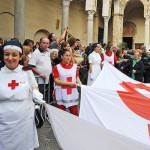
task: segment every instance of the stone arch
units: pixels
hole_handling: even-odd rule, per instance
[[[137,28],[135,24],[131,22],[125,22],[123,25],[123,36],[125,36],[134,37],[137,33]]]
[[[145,25],[144,10],[144,4],[142,0],[128,0],[126,4],[126,6],[124,12],[124,23],[123,38],[126,43],[128,42],[128,45],[130,42],[130,46],[132,42],[132,48],[135,48],[138,43],[143,44],[144,42],[144,29]],[[137,31],[138,28],[138,33]]]
[[[34,38],[33,38],[35,42],[38,42],[39,41],[41,37],[49,37],[47,36],[51,33],[45,29],[40,29],[34,34]]]
[[[0,15],[5,14],[11,14],[9,15],[13,16],[15,15],[9,12],[1,12]]]
[[[127,8],[129,11],[138,7],[139,9],[139,7],[143,7],[144,9],[144,2],[141,0],[130,0],[126,1],[124,9],[124,13]],[[135,2],[134,5],[133,4],[132,6],[133,2]],[[130,4],[131,4],[131,5],[130,6]],[[129,10],[129,8],[130,8],[130,9]],[[143,13],[144,13],[144,12],[143,11]],[[144,17],[144,14],[143,15]]]
[[[4,38],[13,38],[14,36],[14,14],[13,14],[9,12],[1,12],[0,15],[0,20],[2,20],[0,23],[0,35]]]
[[[126,0],[125,4],[125,8],[128,4],[129,3],[135,1],[140,1],[143,5],[144,7],[144,0]]]

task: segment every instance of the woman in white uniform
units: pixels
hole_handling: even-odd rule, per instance
[[[38,93],[37,84],[33,74],[31,70],[25,71],[23,70],[23,66],[19,65],[19,60],[21,59],[22,51],[22,45],[16,41],[10,41],[5,44],[3,49],[4,51],[4,61],[5,65],[0,71],[0,149],[3,150],[32,150],[37,147],[39,146],[36,127],[35,125],[34,116],[34,104],[32,100],[33,94],[35,89]]]
[[[101,45],[98,43],[94,43],[92,46],[92,50],[93,52],[89,55],[88,59],[89,63],[89,67],[88,78],[87,85],[90,86],[92,85],[97,78],[99,74],[101,71],[101,59],[100,55]]]

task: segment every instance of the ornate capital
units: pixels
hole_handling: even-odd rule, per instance
[[[63,6],[69,7],[70,6],[70,2],[73,0],[63,0],[62,4],[63,2]]]
[[[112,4],[112,0],[109,0],[109,14],[107,14],[111,16],[111,10]]]
[[[104,22],[108,22],[110,18],[110,16],[104,16]]]
[[[118,16],[123,17],[125,16],[122,14],[121,14],[117,13],[119,14],[114,14],[114,16]]]
[[[146,15],[144,16],[146,20],[146,21],[150,21],[150,15]]]
[[[119,0],[119,3],[120,7],[124,7],[126,3],[126,0]]]
[[[124,10],[126,5],[126,0],[119,0],[119,9],[120,7],[119,13],[123,15],[124,14]]]
[[[145,3],[144,6],[144,16],[145,18],[149,18],[150,16],[150,3]]]
[[[88,19],[89,21],[93,21],[93,16],[95,12],[94,10],[90,10],[86,12],[88,12]]]
[[[127,0],[116,0],[114,3],[114,14],[124,15],[124,10],[127,3]],[[128,1],[129,1],[130,0],[128,0]]]

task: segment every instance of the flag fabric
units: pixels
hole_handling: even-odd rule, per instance
[[[58,143],[63,150],[101,150],[149,150],[150,148],[149,146],[143,144],[131,139],[111,131],[99,126],[95,125],[92,123],[86,121],[66,112],[56,108],[47,104],[45,104],[47,109],[48,114],[53,131]]]
[[[81,86],[81,95],[80,114],[80,118],[92,123],[109,130],[132,139],[140,143],[150,146],[150,87],[148,84],[144,84],[136,81],[128,77],[119,71],[114,67],[110,64],[106,63],[97,80],[93,83],[91,87],[85,86]]]
[[[124,74],[120,71],[110,64],[106,62],[106,64],[105,62],[102,70],[98,77],[92,85],[92,87],[104,89],[109,90],[118,90],[118,89],[122,91],[126,91],[125,90],[122,86],[121,87],[119,83],[123,82],[122,81],[135,83],[135,84],[140,82],[137,81],[132,79]]]

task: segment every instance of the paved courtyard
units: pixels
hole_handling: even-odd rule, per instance
[[[35,149],[36,150],[61,150],[56,140],[51,127],[48,121],[46,121],[43,126],[42,128],[38,129],[39,143],[40,144],[39,148]]]
[[[53,133],[53,131],[49,122],[47,121],[45,122],[44,123],[44,124],[42,128],[38,129],[39,144],[40,144],[39,148],[35,149],[36,150],[62,150],[59,146],[57,142]],[[80,103],[81,91],[80,87],[78,87],[79,97],[79,101],[78,110],[80,107]],[[69,111],[67,108],[66,111]]]

